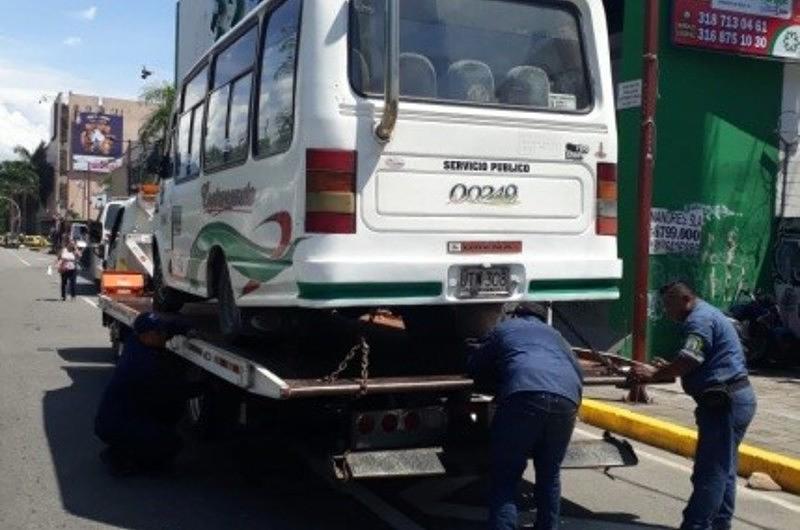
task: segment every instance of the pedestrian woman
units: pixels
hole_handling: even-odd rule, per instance
[[[76,296],[76,287],[77,263],[80,256],[73,242],[70,241],[61,251],[58,256],[57,263],[57,269],[61,278],[61,297],[62,301],[66,301],[67,287],[68,283],[71,297],[74,300]]]

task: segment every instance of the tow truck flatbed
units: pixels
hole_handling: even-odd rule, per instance
[[[472,389],[474,381],[463,374],[422,375],[386,377],[370,377],[366,386],[358,379],[343,377],[330,382],[325,380],[326,371],[315,373],[313,368],[309,369],[306,362],[301,370],[284,356],[270,354],[257,348],[236,347],[226,344],[215,335],[215,308],[212,303],[190,305],[179,317],[191,324],[193,328],[206,330],[202,337],[176,337],[167,345],[171,351],[228,382],[250,393],[274,399],[289,399],[330,396],[343,396],[434,391],[443,393]],[[100,308],[106,314],[128,327],[132,327],[134,320],[139,314],[153,310],[151,297],[101,295],[99,301]],[[585,385],[621,385],[625,379],[598,362],[582,358],[581,363],[586,375]],[[579,357],[585,357],[585,350],[575,350]]]
[[[167,347],[176,354],[236,386],[250,393],[274,399],[286,399],[329,396],[343,396],[365,394],[408,393],[430,391],[445,392],[466,390],[472,387],[474,381],[462,375],[398,377],[371,377],[367,386],[363,389],[360,380],[345,377],[327,383],[322,377],[292,377],[292,372],[297,372],[280,357],[260,354],[251,349],[231,346],[209,337],[191,338],[181,336],[171,340]],[[152,300],[146,297],[115,297],[100,295],[99,304],[102,311],[128,327],[132,327],[133,322],[138,315],[152,310]],[[213,306],[209,304],[198,304],[180,317],[196,325],[199,330],[213,328]]]
[[[409,342],[403,342],[404,330],[390,318],[367,322],[351,319],[334,322],[334,326],[354,326],[376,344],[375,365],[379,364],[382,352],[384,358],[401,358],[382,375],[379,366],[366,379],[344,376],[332,378],[326,377],[339,361],[342,344],[325,338],[317,349],[300,351],[264,341],[244,347],[227,345],[216,331],[216,309],[213,303],[188,304],[180,315],[164,315],[165,318],[180,319],[192,329],[200,332],[199,336],[177,336],[168,343],[168,349],[185,360],[248,394],[276,402],[293,402],[309,413],[336,402],[350,404],[343,408],[349,416],[350,443],[360,439],[349,449],[325,453],[326,465],[338,479],[357,479],[473,473],[483,473],[487,467],[485,447],[492,397],[473,393],[474,382],[463,373],[437,373],[431,358],[409,356]],[[359,434],[360,418],[394,416],[398,418],[411,414],[449,416],[447,398],[457,395],[466,396],[475,424],[485,426],[476,439],[465,444],[422,438],[399,439],[386,446],[386,434]],[[574,469],[610,468],[636,465],[638,460],[629,443],[608,435],[602,440],[572,441],[562,467]],[[100,295],[99,302],[105,324],[112,328],[112,341],[115,326],[130,329],[139,314],[153,310],[151,298],[143,296]],[[610,363],[591,360],[597,353],[575,350],[585,372],[585,385],[621,384],[625,378]],[[406,407],[378,410],[357,406],[358,398],[386,403],[407,402]],[[412,360],[421,361],[422,373],[404,373],[397,366],[413,365]],[[292,439],[300,447],[305,443],[302,436]],[[442,429],[451,419],[445,419],[437,429]],[[423,404],[417,403],[421,396],[429,397]],[[324,331],[315,329],[313,334],[325,335]]]

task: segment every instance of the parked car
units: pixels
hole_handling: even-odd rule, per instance
[[[4,248],[19,248],[20,244],[20,236],[17,234],[8,233],[4,236],[2,244]]]

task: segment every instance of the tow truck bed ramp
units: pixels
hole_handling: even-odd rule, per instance
[[[180,336],[169,341],[168,348],[175,353],[226,381],[253,394],[281,400],[299,398],[356,395],[363,392],[360,379],[341,378],[329,383],[317,378],[300,377],[296,378],[285,376],[291,371],[278,359],[270,359],[267,355],[258,356],[246,349],[216,344],[210,340]],[[407,377],[371,377],[363,390],[364,394],[412,393],[428,391],[447,392],[472,388],[472,379],[459,375],[434,375]],[[99,300],[100,309],[109,316],[131,328],[135,319],[140,313],[153,310],[150,298],[134,297],[111,297],[103,295]],[[207,315],[200,313],[190,319],[204,320]]]

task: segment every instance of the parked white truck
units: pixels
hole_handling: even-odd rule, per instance
[[[412,324],[432,308],[479,302],[607,300],[617,298],[622,268],[617,252],[617,139],[607,31],[602,1],[422,0],[282,0],[214,2],[179,2],[178,71],[179,94],[172,138],[172,170],[163,175],[156,224],[155,300],[157,307],[175,310],[190,297],[218,300],[221,332],[230,339],[240,335],[253,314],[287,315],[288,308],[396,308]]]

